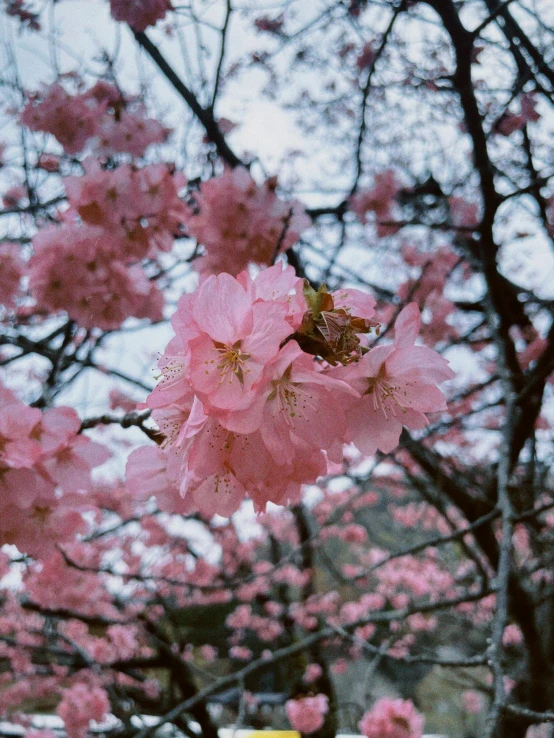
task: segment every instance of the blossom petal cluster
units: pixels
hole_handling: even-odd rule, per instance
[[[169,251],[189,211],[177,193],[185,180],[171,173],[166,165],[149,165],[141,169],[123,165],[114,170],[105,170],[90,164],[83,176],[65,178],[65,183],[70,209],[64,213],[64,222],[40,230],[33,239],[34,254],[29,263],[29,287],[39,309],[56,312],[63,310],[80,325],[88,328],[97,327],[108,330],[116,328],[128,317],[147,318],[153,321],[162,319],[163,296],[154,281],[149,279],[140,262],[145,258],[153,259],[161,251]]]
[[[156,285],[150,282],[139,264],[127,266],[123,261],[113,259],[113,251],[118,243],[101,229],[84,227],[77,224],[65,224],[61,226],[51,226],[39,231],[33,240],[35,251],[29,266],[29,287],[39,309],[51,312],[66,311],[70,317],[83,327],[90,328],[96,327],[108,330],[119,327],[124,320],[131,316],[156,320],[162,317],[163,298]]]
[[[115,85],[100,81],[88,90],[71,94],[59,81],[32,95],[20,116],[20,121],[31,130],[49,133],[57,139],[67,154],[77,154],[89,146],[96,154],[111,155],[118,153],[127,153],[137,157],[142,156],[149,145],[165,142],[169,134],[169,130],[153,119],[146,117],[144,107],[135,101],[125,99]]]
[[[108,696],[105,690],[98,686],[91,686],[79,682],[64,691],[62,699],[57,708],[58,715],[63,719],[68,738],[86,738],[91,720],[98,722],[105,718],[110,708]]]
[[[350,383],[361,395],[361,399],[350,406],[346,416],[352,441],[364,454],[373,455],[378,450],[388,454],[398,445],[402,426],[414,430],[424,428],[428,423],[426,413],[446,410],[446,402],[443,394],[436,385],[455,376],[447,361],[432,349],[414,345],[420,326],[420,314],[416,303],[410,303],[399,315],[395,324],[395,336],[393,344],[375,347],[362,357],[358,363],[340,371],[339,376]]]
[[[184,176],[174,173],[165,164],[152,164],[139,168],[125,164],[113,169],[103,169],[94,162],[86,161],[84,175],[64,178],[64,182],[71,214],[77,216],[87,225],[104,228],[114,240],[113,257],[124,256],[136,260],[146,257],[153,258],[158,251],[169,251],[173,245],[174,236],[179,233],[182,224],[189,214],[189,209],[179,196],[179,190],[187,184]]]
[[[135,30],[141,32],[145,31],[147,27],[155,25],[159,20],[163,19],[168,11],[172,10],[172,5],[170,0],[110,0],[110,8],[112,17],[116,20],[128,23]]]
[[[422,715],[417,712],[412,702],[408,700],[383,698],[377,701],[371,711],[365,713],[359,724],[360,731],[367,738],[422,738],[424,719]]]
[[[218,274],[222,272],[236,275],[251,263],[268,266],[277,256],[291,247],[312,223],[298,201],[284,202],[275,193],[277,183],[274,177],[259,186],[243,166],[232,169],[227,169],[221,176],[212,178],[201,184],[196,200],[198,211],[188,222],[189,232],[208,252],[194,264],[201,274]]]
[[[0,385],[0,497],[2,501],[2,513],[0,517],[0,545],[7,543],[15,544],[21,550],[36,556],[59,542],[71,539],[86,527],[81,513],[87,508],[85,494],[92,487],[91,470],[108,459],[110,455],[106,448],[80,434],[80,421],[76,412],[68,407],[58,407],[43,411],[30,407],[19,401],[11,391]]]
[[[364,224],[368,222],[367,214],[371,212],[375,215],[377,235],[381,237],[393,234],[398,230],[397,226],[389,223],[393,218],[393,214],[395,199],[400,189],[400,185],[393,169],[374,174],[374,186],[370,189],[363,189],[350,197],[349,203],[350,208]]]
[[[287,701],[285,705],[287,716],[293,728],[303,734],[309,734],[317,731],[323,726],[325,719],[325,715],[329,712],[328,696],[321,693],[314,696],[309,696]]]
[[[373,319],[375,298],[353,289],[329,294],[323,286],[317,292],[296,277],[292,268],[278,264],[252,277],[244,271],[235,278],[226,273],[208,277],[194,294],[182,296],[172,323],[176,334],[159,361],[160,382],[145,403],[166,439],[162,448],[138,449],[130,456],[127,472],[128,487],[146,497],[155,494],[169,506],[210,515],[230,516],[248,495],[260,511],[268,501],[281,504],[299,499],[301,487],[325,473],[329,461],[341,462],[343,444],[353,441],[364,454],[395,448],[403,425],[419,429],[428,422],[424,413],[445,409],[445,400],[435,383],[453,376],[445,361],[429,348],[413,346],[419,326],[419,310],[412,303],[398,316],[395,342],[390,346],[367,348],[367,334],[378,325]]]

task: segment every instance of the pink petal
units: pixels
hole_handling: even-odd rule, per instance
[[[420,314],[418,305],[414,302],[407,305],[400,313],[395,322],[394,327],[395,338],[394,343],[397,348],[404,348],[409,346],[413,346],[418,335],[420,326]]]
[[[251,301],[242,286],[229,274],[223,273],[217,276],[211,276],[200,286],[194,303],[193,314],[197,324],[201,330],[206,332],[213,339],[222,343],[231,345],[248,334],[251,329],[252,324]]]

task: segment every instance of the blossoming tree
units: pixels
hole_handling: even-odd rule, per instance
[[[0,211],[0,713],[31,738],[54,738],[32,714],[57,713],[69,738],[103,735],[151,738],[168,725],[191,737],[215,738],[220,724],[287,727],[322,738],[353,729],[370,738],[421,738],[424,728],[497,738],[548,737],[554,720],[552,424],[554,223],[552,132],[554,20],[548,0],[325,0],[275,3],[266,9],[233,0],[173,4],[166,0],[103,0],[84,4],[3,0],[0,11],[6,44],[1,74]],[[447,674],[456,686],[445,728],[418,686],[423,676]],[[89,58],[82,56],[92,29],[100,33]],[[268,129],[257,116],[270,109]]]

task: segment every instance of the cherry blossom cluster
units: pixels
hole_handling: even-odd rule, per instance
[[[29,28],[34,31],[39,31],[41,27],[39,20],[39,14],[34,11],[25,0],[5,0],[5,12],[10,16],[17,18],[20,22],[22,26]]]
[[[88,90],[74,94],[68,93],[59,81],[30,96],[30,100],[20,115],[20,121],[33,131],[41,131],[52,134],[62,146],[66,154],[78,154],[88,147],[95,153],[102,156],[112,156],[119,153],[126,153],[139,158],[150,145],[165,142],[170,131],[157,121],[146,116],[144,107],[136,101],[125,99],[115,85],[100,80]]]
[[[364,224],[368,222],[368,213],[373,213],[376,221],[376,232],[379,237],[390,235],[396,233],[398,229],[396,225],[389,223],[393,220],[395,199],[400,189],[400,185],[396,174],[393,169],[374,174],[374,186],[370,189],[362,189],[350,197],[349,202],[350,208]]]
[[[188,213],[187,206],[179,199],[178,192],[185,179],[173,174],[166,165],[148,165],[140,170],[125,164],[111,171],[89,164],[83,176],[65,178],[65,183],[70,209],[63,214],[63,223],[41,229],[33,239],[34,254],[29,263],[29,287],[39,309],[53,312],[64,311],[79,324],[87,328],[98,327],[107,330],[117,328],[127,317],[148,318],[153,322],[162,318],[164,299],[155,282],[150,280],[139,262],[145,258],[155,258],[159,251],[167,251],[172,248],[174,239]]]
[[[113,259],[113,243],[104,231],[75,224],[52,226],[41,230],[32,241],[36,252],[30,262],[30,274],[29,287],[39,309],[47,313],[64,311],[81,326],[89,328],[97,327],[107,330],[117,328],[127,317],[147,318],[154,321],[162,318],[163,297],[154,283],[149,281],[139,264],[128,266],[122,261]]]
[[[90,543],[63,543],[64,556],[55,551],[30,564],[24,576],[25,596],[47,616],[49,611],[74,614],[62,627],[70,647],[85,651],[103,670],[103,681],[87,681],[87,672],[72,676],[58,666],[54,676],[39,675],[20,647],[1,643],[2,633],[21,644],[43,645],[39,616],[5,608],[0,623],[0,655],[10,659],[12,673],[21,674],[21,680],[0,680],[0,706],[5,712],[37,693],[64,702],[66,691],[83,682],[92,690],[120,683],[156,695],[156,684],[136,685],[125,673],[117,682],[111,671],[117,661],[152,655],[141,636],[142,617],[129,624],[138,613],[159,618],[158,595],[180,606],[240,603],[226,618],[227,645],[186,644],[179,655],[185,662],[206,663],[225,657],[241,664],[255,658],[257,647],[270,659],[272,642],[283,636],[286,621],[303,633],[316,631],[323,624],[348,627],[383,611],[458,596],[463,589],[454,589],[454,577],[448,577],[448,557],[438,557],[432,548],[415,557],[395,559],[375,570],[378,583],[356,575],[357,595],[352,600],[344,591],[323,589],[305,597],[305,587],[313,583],[318,571],[291,564],[286,554],[275,564],[267,560],[269,537],[284,553],[300,544],[292,510],[277,507],[257,518],[263,527],[256,539],[240,540],[240,522],[205,521],[205,529],[212,532],[214,545],[222,549],[218,561],[211,564],[201,557],[188,555],[187,540],[169,533],[166,516],[141,515],[142,502],[112,488],[94,489],[88,495],[94,504],[118,511],[124,521],[142,519],[139,531],[110,522],[115,534],[96,538]],[[370,621],[352,628],[355,643],[325,644],[331,675],[341,677],[353,660],[364,659],[363,642],[378,646],[384,637],[388,642],[387,657],[401,659],[415,649],[417,635],[436,628],[441,614],[419,613],[393,620],[387,629]],[[354,487],[339,494],[322,490],[323,497],[310,512],[323,530],[348,531],[363,519],[368,507],[377,505],[377,499]],[[379,701],[364,718],[362,731],[371,737],[382,734],[402,738],[417,736],[421,720],[409,702],[395,706],[396,700]],[[286,709],[292,726],[308,734],[322,726],[329,706],[321,688],[322,666],[310,663],[301,679],[313,692],[307,697],[292,699]],[[368,568],[381,562],[386,553],[367,546],[362,536],[336,535],[331,548],[337,561],[358,560]],[[119,571],[138,578],[125,601],[107,587],[103,563],[117,551]],[[398,480],[382,478],[382,503],[394,498],[399,508],[410,510],[409,493],[403,501]],[[90,632],[85,620],[96,615],[122,624]],[[512,625],[505,630],[505,642],[513,649],[521,649],[521,633]],[[458,613],[458,617],[488,624],[493,614],[490,606],[482,620],[476,620],[474,612]],[[287,584],[288,602],[279,601],[278,585]],[[83,689],[70,698],[83,696],[82,714],[98,720],[86,708]],[[313,547],[325,546],[329,536],[316,535]],[[440,527],[430,514],[429,531]],[[344,577],[355,577],[344,565]],[[468,578],[460,569],[455,579]]]
[[[325,716],[329,710],[329,700],[327,695],[321,693],[314,696],[309,696],[287,701],[285,707],[288,718],[293,728],[303,734],[310,734],[319,730],[324,724]]]
[[[60,609],[80,615],[102,615],[106,617],[117,618],[119,613],[114,606],[110,595],[101,579],[92,571],[88,571],[87,567],[99,566],[100,560],[98,551],[91,551],[79,543],[67,539],[64,543],[63,552],[48,550],[46,542],[41,553],[40,566],[30,570],[25,577],[25,588],[31,600],[46,611],[51,610],[55,611]],[[66,558],[71,564],[66,564]],[[42,535],[47,535],[47,531]]]
[[[257,184],[244,167],[232,169],[227,169],[222,176],[212,178],[200,185],[200,189],[195,198],[198,212],[188,220],[188,231],[208,252],[194,264],[201,274],[218,274],[222,272],[236,275],[251,263],[268,266],[273,263],[278,255],[290,248],[298,239],[302,232],[311,226],[311,221],[298,201],[284,202],[274,193],[278,183],[274,177],[261,185]]]
[[[21,403],[12,392],[0,385],[0,494],[2,501],[2,514],[0,518],[0,544],[10,543],[17,545],[20,550],[37,556],[57,543],[71,539],[86,527],[81,513],[87,509],[86,492],[92,487],[91,469],[103,463],[110,456],[106,448],[79,434],[80,421],[76,412],[68,407],[53,408],[44,412]]]
[[[501,135],[505,136],[509,136],[516,131],[522,130],[528,122],[536,122],[541,118],[540,113],[536,110],[537,102],[533,94],[526,93],[522,95],[520,103],[520,113],[514,113],[508,109],[497,122],[495,126],[495,131]]]
[[[367,738],[422,738],[424,719],[416,710],[412,702],[408,700],[383,698],[377,701],[371,710],[365,713],[359,724],[360,731]]]
[[[141,32],[145,31],[147,27],[153,26],[160,20],[164,18],[167,12],[173,9],[170,0],[110,0],[110,7],[112,16],[115,20],[128,23],[135,30]]]
[[[99,686],[92,686],[78,681],[74,686],[64,690],[63,697],[57,708],[58,715],[63,719],[68,738],[86,738],[91,720],[101,722],[106,716],[110,708],[108,696],[105,690]]]
[[[373,319],[375,298],[354,289],[328,293],[324,285],[317,291],[295,276],[293,268],[276,265],[252,277],[244,271],[235,278],[226,273],[206,278],[196,293],[182,296],[172,322],[176,335],[159,361],[161,380],[146,402],[165,439],[163,448],[138,448],[129,459],[127,477],[128,487],[145,496],[156,494],[170,508],[230,516],[248,494],[259,511],[269,502],[298,501],[301,487],[326,472],[328,461],[341,463],[344,443],[353,442],[362,453],[390,452],[397,446],[402,428],[421,429],[428,423],[425,413],[445,410],[445,397],[435,384],[454,376],[448,362],[431,349],[415,345],[420,323],[418,306],[410,304],[396,318],[394,343],[368,348],[368,334],[379,327]]]
[[[48,612],[40,614],[21,606],[13,591],[4,591],[0,621],[0,656],[7,667],[0,675],[0,713],[23,725],[28,724],[24,716],[17,713],[22,703],[39,700],[44,704],[57,705],[56,712],[63,719],[68,736],[79,738],[88,733],[91,721],[102,722],[110,711],[108,695],[111,678],[106,674],[101,674],[99,669],[79,668],[76,672],[65,663],[53,663],[47,671],[31,657],[34,649],[47,649],[54,641],[57,652],[69,658],[76,648],[93,663],[108,668],[117,661],[151,656],[152,652],[138,628],[132,625],[109,625],[100,632],[77,618],[79,614],[94,613],[94,609],[83,606],[88,594],[83,590],[74,596],[74,602],[80,601],[81,606],[74,611],[75,616],[59,621],[54,629],[45,625],[51,617]],[[121,673],[114,679],[120,687],[132,687],[141,691],[151,700],[159,696],[159,684],[151,678],[139,680]],[[54,602],[56,589],[70,578],[73,569],[58,567],[58,581],[53,576],[44,585],[44,593],[50,586],[50,599]],[[51,608],[58,613],[68,606],[63,600]],[[40,601],[35,599],[36,591],[27,592],[34,609]],[[87,597],[92,602],[97,593],[94,589]],[[40,738],[40,731],[33,731],[27,735]],[[112,606],[112,615],[118,611]]]

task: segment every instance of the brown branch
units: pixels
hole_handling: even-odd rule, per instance
[[[224,161],[232,167],[245,165],[229,146],[213,114],[213,105],[207,109],[202,106],[195,95],[185,84],[176,73],[157,47],[145,33],[132,30],[137,42],[148,54],[164,75],[187,104],[204,128],[209,139],[214,143],[219,154]]]

